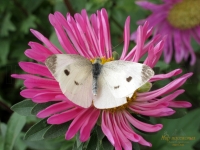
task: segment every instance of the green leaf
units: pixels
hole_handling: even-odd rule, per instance
[[[12,22],[11,21],[11,16],[12,16],[11,12],[10,12],[6,14],[2,22],[2,24],[0,32],[0,36],[8,36],[9,35],[9,31],[15,31],[16,29],[16,28]]]
[[[113,145],[109,142],[111,141],[108,141],[107,137],[104,137],[102,140],[102,146],[104,150],[113,150]]]
[[[13,114],[10,119],[9,119],[7,128],[5,138],[4,149],[7,150],[12,150],[16,139],[26,122],[26,118],[17,114],[18,113],[13,113]]]
[[[139,94],[140,93],[147,92],[151,89],[152,85],[152,83],[148,82],[146,83],[138,89]]]
[[[200,148],[200,140],[197,142],[196,142],[194,146],[193,145],[194,150],[199,150]]]
[[[119,58],[120,58],[118,53],[115,51],[112,52],[112,58],[113,56],[114,60],[119,60]]]
[[[157,119],[159,123],[163,124],[163,129],[158,132],[152,136],[151,135],[146,137],[146,140],[153,144],[152,145],[152,150],[167,150],[171,149],[176,150],[192,150],[192,146],[200,139],[200,135],[198,131],[199,130],[200,122],[199,116],[200,112],[200,109],[196,109],[196,110],[191,111],[185,116],[181,118],[169,120],[170,119],[165,119],[163,118]],[[186,140],[181,140],[183,138]],[[174,138],[177,137],[177,139]]]
[[[132,142],[133,148],[133,150],[140,150],[140,147],[138,143]]]
[[[54,0],[55,4],[54,5],[54,11],[58,11],[62,13],[62,14],[66,14],[67,13],[67,9],[63,1],[61,0]]]
[[[98,137],[99,142],[101,140],[105,137],[105,135],[102,131],[101,127],[98,125],[96,126],[96,130]]]
[[[47,124],[47,119],[44,119],[40,121],[32,126],[26,133],[24,137],[25,140],[32,140],[30,141],[41,140],[45,138],[43,137],[46,132],[50,127],[52,125]]]
[[[7,127],[8,126],[4,123],[0,123],[0,150],[4,150],[3,149],[5,138]]]
[[[70,124],[70,122],[65,123],[60,125],[53,125],[48,129],[44,135],[44,138],[47,139],[55,138],[61,136],[65,134]]]
[[[163,118],[171,119],[175,119],[180,118],[186,115],[187,113],[188,112],[184,109],[173,109],[176,111],[173,115],[164,117]]]
[[[27,99],[27,100],[22,101],[12,106],[11,109],[19,114],[24,116],[28,116],[32,115],[31,112],[31,111],[36,104],[32,102],[32,101]]]
[[[24,133],[21,133],[16,140],[15,144],[13,149],[16,150],[26,150],[27,149],[27,145],[25,144],[23,139]]]
[[[66,141],[64,142],[59,150],[72,150],[73,149],[73,145],[74,143],[73,139],[69,141]]]
[[[44,0],[29,0],[27,1],[21,1],[22,4],[25,9],[26,7],[26,10],[30,13],[38,8]]]
[[[20,27],[20,31],[25,34],[29,33],[30,29],[32,28],[36,28],[36,22],[35,24],[36,18],[36,17],[32,15],[29,16],[29,17],[22,21],[22,23]]]
[[[1,50],[2,52],[0,56],[0,58],[1,66],[5,65],[7,63],[9,51],[10,49],[10,41],[7,39],[0,39]]]
[[[81,142],[79,138],[80,134],[78,132],[76,135],[76,139],[74,143],[73,150],[82,150],[83,143]]]
[[[5,137],[7,128],[7,125],[4,123],[0,123],[0,135],[3,137]]]
[[[48,140],[32,141],[24,141],[29,148],[31,150],[60,150],[60,148],[64,143],[68,143],[68,141],[65,141],[63,137],[62,138],[63,140],[62,141],[60,140],[54,139]],[[70,150],[72,149],[67,149]],[[65,150],[67,150],[66,148]]]
[[[86,150],[96,150],[97,149],[98,139],[96,130],[93,130],[93,131],[88,144]]]
[[[44,109],[53,104],[55,104],[55,102],[48,102],[46,103],[36,104],[31,111],[32,116],[33,115],[37,115],[37,113]]]

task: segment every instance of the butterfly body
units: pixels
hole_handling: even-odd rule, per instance
[[[92,62],[85,58],[79,55],[65,54],[58,54],[48,57],[45,63],[49,70],[58,82],[60,86],[62,92],[69,100],[82,107],[88,108],[93,104],[96,108],[103,109],[111,108],[120,106],[128,102],[127,101],[126,97],[130,97],[136,90],[147,82],[154,74],[152,69],[146,65],[138,63],[128,61],[118,60],[107,62],[103,64],[101,58],[97,58]]]
[[[102,66],[102,62],[100,58],[98,58],[94,60],[94,63],[92,63],[92,69],[93,81],[92,88],[93,86],[92,91],[94,96],[98,95],[97,94],[98,82],[98,76],[100,75]]]

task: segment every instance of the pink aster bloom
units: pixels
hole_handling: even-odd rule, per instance
[[[138,24],[142,24],[146,21],[148,21],[150,27],[154,27],[155,31],[154,33],[155,35],[159,34],[159,35],[163,36],[167,35],[166,40],[164,47],[164,57],[166,62],[168,63],[171,61],[173,54],[175,55],[175,59],[177,63],[179,63],[183,60],[190,60],[190,64],[193,65],[196,61],[196,57],[193,49],[190,42],[191,38],[194,38],[200,45],[200,17],[199,13],[200,9],[200,2],[199,0],[193,1],[195,0],[163,0],[163,4],[159,4],[159,5],[146,1],[138,1],[135,3],[145,9],[152,11],[152,14],[147,17],[146,19],[142,20],[139,21]],[[131,39],[134,40],[136,34],[132,34]]]
[[[95,14],[91,14],[90,20],[85,10],[80,13],[75,14],[74,18],[67,13],[66,19],[61,13],[57,12],[49,15],[49,19],[55,30],[60,44],[64,50],[63,52],[60,50],[38,31],[32,30],[31,31],[44,45],[34,42],[30,42],[28,46],[32,47],[24,52],[26,56],[38,62],[20,62],[19,65],[28,74],[13,74],[12,77],[16,78],[23,79],[26,89],[22,90],[20,94],[24,97],[32,99],[33,102],[38,103],[44,103],[54,101],[55,103],[41,111],[37,115],[38,118],[48,118],[47,123],[50,124],[61,124],[70,121],[72,121],[64,137],[68,140],[74,137],[77,132],[80,132],[80,139],[83,143],[89,139],[91,131],[96,124],[98,118],[101,118],[101,129],[116,150],[132,150],[132,142],[137,142],[142,145],[151,146],[151,143],[148,142],[131,128],[133,127],[146,132],[154,132],[158,131],[162,128],[162,124],[156,124],[154,125],[142,122],[134,117],[132,113],[146,116],[157,117],[168,116],[173,114],[176,112],[171,108],[186,108],[191,106],[190,102],[180,101],[175,101],[176,97],[184,92],[184,89],[179,89],[193,73],[184,74],[160,89],[152,90],[145,92],[135,92],[132,98],[128,99],[125,105],[110,109],[98,109],[93,106],[86,108],[79,107],[67,99],[62,93],[58,83],[44,64],[45,60],[50,56],[54,54],[60,54],[64,53],[81,55],[87,58],[104,57],[108,58],[112,57],[110,31],[107,12],[104,8]],[[146,44],[145,42],[151,34],[151,30],[148,29],[148,25],[146,22],[143,26],[139,26],[137,32],[137,44],[128,52],[130,37],[130,16],[126,20],[124,28],[124,47],[120,59],[128,61],[139,62],[140,58],[146,54],[146,58],[143,63],[153,68],[161,56],[164,43],[164,40],[157,36]],[[149,82],[154,82],[176,76],[182,72],[179,68],[166,74],[158,74],[151,78]]]

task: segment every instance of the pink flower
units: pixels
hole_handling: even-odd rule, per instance
[[[198,0],[195,1],[191,0],[163,0],[164,3],[159,5],[145,1],[138,1],[135,3],[145,9],[152,11],[152,14],[145,19],[143,20],[138,21],[138,24],[142,24],[146,21],[148,21],[150,27],[154,27],[155,28],[154,33],[155,35],[159,34],[159,35],[163,36],[167,35],[166,40],[164,47],[164,57],[166,62],[169,63],[171,60],[174,52],[176,62],[179,63],[183,60],[190,60],[190,65],[194,65],[196,61],[196,57],[194,53],[194,51],[191,45],[190,41],[192,37],[200,44],[200,19],[199,15],[200,7],[199,9],[200,1]],[[132,34],[131,39],[134,40],[135,34]]]
[[[30,42],[28,46],[32,47],[24,52],[26,56],[38,62],[39,63],[29,62],[20,62],[19,65],[27,74],[13,74],[12,77],[16,78],[23,79],[26,89],[22,90],[20,94],[24,97],[32,99],[33,102],[38,103],[44,103],[53,101],[57,103],[51,105],[38,113],[36,117],[43,118],[48,118],[47,122],[50,124],[61,124],[70,121],[72,121],[64,137],[68,140],[74,137],[77,132],[80,132],[80,139],[83,143],[89,139],[91,131],[96,124],[98,118],[101,118],[101,127],[103,132],[116,150],[132,150],[132,146],[131,142],[136,142],[146,146],[151,146],[151,144],[133,130],[132,126],[140,130],[147,132],[154,132],[158,131],[162,128],[162,124],[157,124],[153,125],[142,122],[132,116],[135,115],[140,115],[156,117],[167,116],[174,114],[176,112],[171,108],[184,108],[191,107],[190,102],[180,101],[174,101],[176,97],[184,92],[184,89],[179,89],[193,73],[189,73],[179,77],[165,86],[159,89],[143,92],[138,91],[133,94],[132,98],[127,99],[128,103],[122,106],[116,108],[101,110],[94,107],[84,108],[77,106],[67,99],[62,93],[58,83],[51,74],[44,64],[45,60],[50,56],[54,54],[68,53],[69,54],[79,54],[87,58],[101,57],[105,56],[107,58],[112,57],[110,31],[107,12],[104,8],[101,11],[97,11],[97,14],[92,14],[89,21],[86,11],[84,10],[79,14],[75,14],[74,18],[68,14],[66,19],[58,12],[49,15],[49,19],[55,30],[60,44],[64,50],[63,52],[54,46],[50,41],[37,31],[31,30],[34,35],[46,45],[44,46],[35,42]],[[143,26],[139,26],[137,32],[137,45],[128,52],[130,37],[130,16],[126,20],[124,30],[124,47],[120,59],[129,61],[138,62],[143,55],[148,54],[144,62],[143,63],[153,68],[156,64],[162,53],[164,42],[164,40],[157,36],[152,40],[145,44],[145,40],[151,35],[151,30],[148,30],[148,25],[146,22]],[[179,68],[166,74],[160,74],[156,75],[150,79],[150,82],[154,82],[176,76],[182,72]]]

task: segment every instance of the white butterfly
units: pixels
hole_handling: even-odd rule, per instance
[[[132,95],[136,90],[147,82],[154,74],[152,69],[146,65],[138,63],[128,61],[116,60],[108,62],[102,64],[100,58],[95,59],[94,63],[83,57],[79,55],[65,54],[57,54],[51,56],[47,59],[45,63],[48,68],[55,78],[59,83],[61,90],[66,97],[74,103],[85,108],[90,107],[93,103],[96,108],[103,109],[116,107],[127,103],[126,97],[132,96]]]

